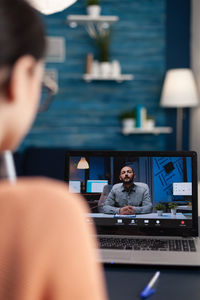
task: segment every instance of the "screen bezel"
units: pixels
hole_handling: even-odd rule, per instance
[[[99,234],[122,235],[146,235],[153,236],[151,235],[178,236],[198,236],[198,196],[197,173],[197,153],[194,151],[122,151],[100,150],[71,150],[66,152],[65,163],[65,181],[68,182],[69,180],[69,156],[110,156],[117,157],[115,156],[146,157],[191,157],[192,167],[192,227],[181,227],[173,228],[161,227],[163,228],[154,227],[134,226],[134,227],[123,225],[125,226],[104,226],[96,224],[96,229]]]

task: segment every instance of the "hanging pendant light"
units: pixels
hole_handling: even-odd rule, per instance
[[[89,165],[85,157],[81,157],[81,158],[77,166],[77,169],[89,169]]]
[[[28,0],[29,3],[36,9],[42,13],[46,15],[47,15],[59,12],[65,9],[77,1],[78,0]]]

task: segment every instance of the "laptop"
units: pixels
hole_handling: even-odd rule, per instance
[[[95,225],[99,243],[101,262],[112,264],[137,264],[189,266],[200,266],[200,240],[198,236],[198,211],[197,178],[197,154],[193,151],[90,151],[76,151],[67,151],[65,163],[65,178],[71,192],[81,194],[90,207],[90,212],[86,217],[89,223],[92,219]],[[133,181],[132,190],[125,190],[119,178],[120,172],[123,167],[132,169],[135,174]],[[120,214],[120,205],[124,206],[129,205],[134,208],[134,212],[124,215]],[[135,201],[136,193],[140,193],[140,200]],[[121,197],[118,193],[119,188],[123,199],[119,201],[117,199]],[[159,206],[163,207],[163,211],[160,216]],[[126,200],[130,192],[131,201]],[[148,210],[146,201],[144,197],[148,197]],[[175,211],[171,211],[171,206],[175,206]]]

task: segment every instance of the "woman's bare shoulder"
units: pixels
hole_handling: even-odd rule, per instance
[[[18,179],[15,184],[11,184],[6,181],[0,181],[0,198],[2,203],[4,200],[8,203],[15,203],[16,205],[35,206],[37,203],[37,206],[51,207],[55,206],[56,208],[60,207],[66,209],[87,211],[87,207],[82,198],[69,192],[68,189],[68,185],[62,182],[54,180],[41,177],[37,177],[33,178],[24,178]]]
[[[1,222],[0,233],[2,245],[7,245],[4,241],[9,239],[11,245],[15,244],[19,258],[17,260],[21,272],[26,275],[25,282],[30,282],[30,277],[27,278],[26,267],[31,271],[31,280],[37,277],[36,284],[43,274],[46,289],[46,281],[50,284],[50,291],[52,291],[52,299],[78,299],[99,300],[106,299],[102,276],[102,271],[97,263],[99,259],[96,249],[97,248],[96,241],[94,237],[94,227],[91,222],[86,222],[86,214],[88,211],[85,202],[82,198],[68,192],[67,184],[48,179],[40,178],[32,179],[19,179],[17,183],[12,185],[4,181],[0,181],[0,218]],[[78,289],[75,287],[78,281]],[[87,269],[87,276],[84,275]],[[23,273],[21,270],[23,265]]]

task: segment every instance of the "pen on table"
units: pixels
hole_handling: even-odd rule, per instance
[[[147,298],[152,295],[155,291],[155,289],[153,289],[153,287],[157,281],[160,275],[160,271],[157,271],[147,285],[140,294],[140,297],[143,298]]]

